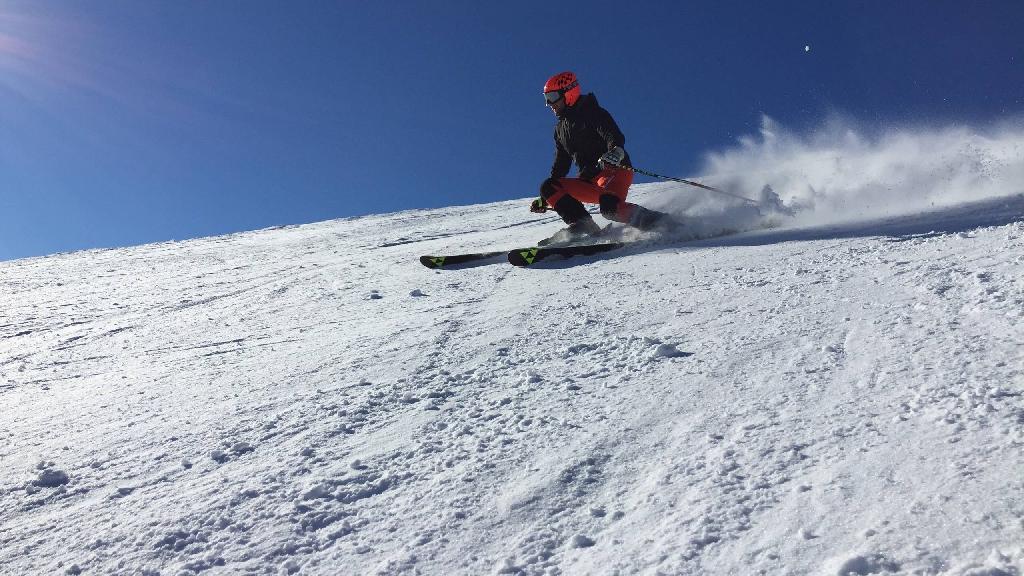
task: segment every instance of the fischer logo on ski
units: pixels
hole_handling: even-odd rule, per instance
[[[538,252],[538,248],[534,247],[520,252],[521,257],[526,264],[532,264],[535,260]]]

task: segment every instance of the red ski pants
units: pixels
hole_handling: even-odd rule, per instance
[[[558,179],[555,193],[547,199],[548,206],[554,207],[566,194],[586,204],[600,204],[603,217],[620,222],[629,222],[632,215],[634,205],[625,201],[630,186],[633,180],[633,171],[614,168],[607,168],[599,173],[593,182],[584,179],[563,177]]]

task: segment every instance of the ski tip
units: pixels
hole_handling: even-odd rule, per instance
[[[445,257],[443,256],[434,256],[424,255],[419,258],[421,264],[429,268],[436,269],[444,267]]]
[[[537,247],[529,247],[512,250],[508,254],[508,262],[514,266],[521,267],[529,266],[537,260],[537,255],[540,249]]]

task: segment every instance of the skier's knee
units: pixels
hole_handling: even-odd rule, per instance
[[[559,179],[555,178],[548,178],[541,184],[540,191],[541,196],[546,199],[549,199],[556,194],[560,186]]]
[[[610,194],[600,195],[599,201],[600,211],[603,217],[612,221],[616,221],[619,219],[618,212],[621,200],[618,197]]]

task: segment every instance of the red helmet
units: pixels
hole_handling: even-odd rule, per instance
[[[543,91],[546,95],[553,92],[564,97],[567,105],[572,106],[575,104],[580,96],[580,90],[578,81],[576,75],[570,71],[565,71],[557,74],[548,79],[544,86]],[[557,101],[557,97],[553,102],[547,95],[546,98],[549,104]]]

